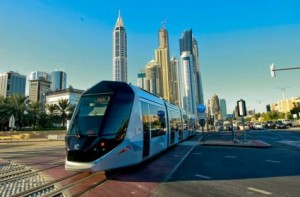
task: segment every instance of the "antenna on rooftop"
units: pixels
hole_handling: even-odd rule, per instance
[[[162,22],[162,29],[165,29],[166,21],[167,23],[167,18],[163,21]]]

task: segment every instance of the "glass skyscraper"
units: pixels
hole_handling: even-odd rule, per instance
[[[51,71],[50,77],[51,85],[51,89],[52,91],[66,89],[67,79],[67,74],[65,72],[61,71],[53,71],[52,73]]]
[[[113,80],[116,81],[120,81],[127,82],[127,37],[125,28],[119,11],[119,15],[113,32]]]
[[[6,97],[10,96],[14,94],[19,94],[25,96],[26,77],[27,76],[11,71],[10,72],[2,73],[0,73],[0,95]]]

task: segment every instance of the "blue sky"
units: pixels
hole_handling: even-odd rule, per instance
[[[179,58],[179,39],[185,29],[193,29],[193,35],[197,39],[199,47],[200,65],[202,76],[205,101],[215,94],[227,100],[228,112],[232,111],[237,100],[242,99],[246,101],[248,109],[264,110],[266,104],[282,99],[281,91],[275,87],[291,87],[286,89],[286,97],[300,96],[300,70],[285,71],[277,72],[277,78],[270,78],[269,65],[273,62],[277,68],[300,66],[300,1],[294,0],[255,0],[251,1],[237,0],[218,0],[204,1],[200,0],[180,1],[169,1],[155,0],[147,1],[127,0],[105,0],[101,1],[95,0],[0,0],[0,72],[11,70],[27,75],[32,71],[38,70],[48,72],[58,69],[65,70],[68,75],[68,84],[80,89],[86,89],[99,81],[112,79],[112,32],[120,9],[127,33],[128,45],[128,78],[131,83],[136,84],[136,75],[154,55],[154,49],[158,46],[157,35],[162,21],[166,20],[166,27],[169,32],[170,53]]]

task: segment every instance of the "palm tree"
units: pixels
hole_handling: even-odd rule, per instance
[[[60,99],[58,103],[57,108],[60,112],[61,116],[62,124],[63,122],[63,127],[65,127],[65,121],[69,113],[74,109],[74,105],[71,104],[68,99]]]
[[[58,109],[58,106],[55,104],[50,104],[52,103],[48,104],[47,103],[46,108],[49,113],[49,118],[51,128],[53,126],[54,118],[54,111]]]
[[[10,115],[14,115],[15,119],[16,117],[16,122],[19,127],[20,131],[21,130],[24,120],[25,113],[28,112],[29,106],[29,98],[28,96],[24,96],[19,94],[16,94],[9,97],[8,96],[8,101],[7,105],[8,109]]]
[[[40,104],[37,102],[30,102],[29,107],[29,114],[32,119],[33,127],[34,130],[35,128],[39,118],[40,108]]]
[[[5,124],[7,124],[9,120],[9,116],[10,118],[7,105],[7,100],[4,96],[0,96],[0,130],[3,130],[5,126]]]

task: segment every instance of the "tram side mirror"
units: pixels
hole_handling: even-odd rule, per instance
[[[162,110],[161,110],[157,111],[158,118],[159,117],[161,118],[165,116],[165,112]]]

